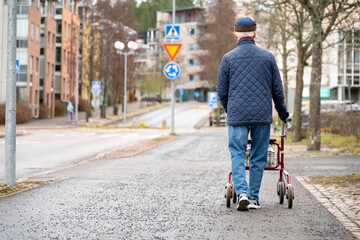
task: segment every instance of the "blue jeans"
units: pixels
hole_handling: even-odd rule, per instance
[[[259,192],[263,175],[264,168],[267,162],[267,155],[270,136],[270,124],[254,124],[249,126],[228,126],[229,145],[229,149],[231,156],[233,181],[236,192],[238,196],[241,192],[245,192],[252,198],[259,200]],[[246,180],[246,172],[245,165],[246,151],[248,140],[248,135],[250,131],[252,143],[251,144],[250,160],[249,179],[249,186]]]

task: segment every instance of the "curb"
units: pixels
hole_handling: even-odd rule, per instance
[[[323,186],[316,184],[312,184],[308,176],[295,176],[298,182],[316,198],[318,202],[322,204],[340,223],[354,235],[354,237],[360,240],[360,227],[357,223],[350,219],[346,212],[346,205],[343,209],[341,204],[336,204],[336,200],[332,199],[332,197],[326,190]]]

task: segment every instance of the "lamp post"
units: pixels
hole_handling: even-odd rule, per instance
[[[137,43],[130,41],[127,43],[127,47],[131,50],[129,52],[125,52],[121,51],[125,48],[125,44],[119,41],[116,41],[114,44],[115,49],[116,49],[118,54],[123,55],[125,56],[124,67],[124,113],[123,124],[126,125],[126,121],[127,103],[127,56],[135,53],[135,51],[138,47]]]

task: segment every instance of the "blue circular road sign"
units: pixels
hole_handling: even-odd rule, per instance
[[[174,62],[169,62],[171,63],[166,64],[164,68],[164,73],[166,77],[170,79],[174,79],[178,77],[180,72],[180,68],[178,64]]]

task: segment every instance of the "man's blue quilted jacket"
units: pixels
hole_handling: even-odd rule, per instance
[[[220,67],[217,82],[217,90],[221,103],[228,115],[228,125],[235,126],[257,124],[269,124],[273,122],[272,113],[272,98],[274,101],[275,107],[279,114],[284,113],[287,111],[284,101],[282,82],[274,56],[269,52],[256,46],[253,38],[249,37],[245,37],[240,39],[236,48],[224,55]]]

